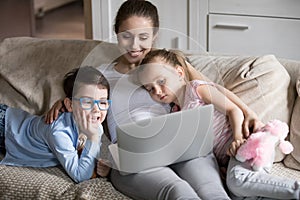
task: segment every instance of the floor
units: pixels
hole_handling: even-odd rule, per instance
[[[45,38],[69,39],[85,39],[84,20],[84,16],[83,5],[82,1],[77,1],[55,9],[47,12],[43,14],[43,12],[40,17],[36,17],[36,28],[34,37]]]

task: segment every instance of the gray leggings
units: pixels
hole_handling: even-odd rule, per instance
[[[140,200],[144,199],[155,200],[168,200],[166,199],[175,200],[199,199],[210,200],[215,199],[219,200],[226,199],[230,199],[227,194],[224,188],[220,177],[219,170],[216,160],[212,153],[207,156],[171,165],[167,167],[161,167],[148,171],[127,175],[122,175],[116,170],[112,170],[111,176],[111,180],[116,189],[132,198]]]

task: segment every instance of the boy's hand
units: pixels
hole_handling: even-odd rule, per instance
[[[111,164],[108,160],[100,159],[99,158],[97,165],[97,174],[102,177],[107,177],[111,169]]]
[[[98,142],[99,138],[99,128],[101,124],[100,122],[93,122],[92,120],[92,116],[88,115],[87,117],[84,111],[77,110],[76,113],[72,113],[74,114],[74,117],[78,125],[80,132],[85,134],[89,140],[93,141]]]
[[[66,111],[64,106],[63,105],[63,101],[61,100],[59,100],[55,102],[55,103],[47,113],[46,112],[45,119],[45,123],[50,124],[55,120],[58,118],[59,111],[64,112]]]

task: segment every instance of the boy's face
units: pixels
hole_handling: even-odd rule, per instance
[[[82,84],[78,89],[76,94],[74,95],[72,103],[73,111],[74,116],[75,114],[75,119],[86,119],[87,122],[91,122],[93,124],[98,124],[100,125],[104,120],[106,116],[107,112],[107,110],[100,110],[96,102],[92,107],[91,105],[91,109],[86,109],[82,108],[81,103],[78,99],[83,98],[89,98],[92,100],[104,100],[104,101],[108,99],[108,92],[107,88],[101,85],[92,85]]]
[[[183,83],[182,75],[178,73],[176,69],[169,64],[158,58],[154,58],[152,62],[144,66],[143,70],[139,72],[138,77],[140,81],[145,88],[153,99],[158,102],[165,103],[170,103],[176,101]]]

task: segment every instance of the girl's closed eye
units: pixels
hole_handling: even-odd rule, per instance
[[[144,87],[150,94],[153,90],[153,87],[151,86],[149,86],[145,85]]]

